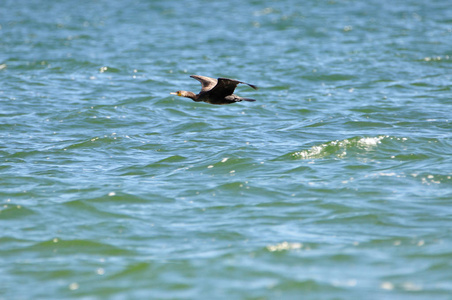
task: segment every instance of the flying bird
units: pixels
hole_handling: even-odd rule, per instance
[[[256,101],[255,99],[239,97],[233,93],[238,84],[244,84],[248,85],[254,89],[258,89],[257,86],[236,80],[232,79],[224,78],[220,78],[216,79],[204,76],[194,75],[189,76],[201,82],[202,87],[201,91],[197,94],[189,91],[180,91],[169,93],[171,94],[183,97],[189,98],[196,102],[204,102],[217,105],[222,105],[234,103],[242,101]]]

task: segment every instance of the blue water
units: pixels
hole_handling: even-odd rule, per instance
[[[452,72],[452,11],[449,1],[236,1],[19,1],[5,0],[0,13],[0,299],[452,299]],[[235,93],[258,101],[221,106],[199,103],[169,94],[178,90],[200,91],[200,84],[188,76],[193,74],[237,79],[260,86],[259,91],[240,85]]]

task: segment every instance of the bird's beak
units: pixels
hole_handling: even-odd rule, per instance
[[[178,94],[174,92],[172,92],[169,94],[176,95]]]

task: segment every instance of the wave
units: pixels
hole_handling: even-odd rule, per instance
[[[340,158],[346,157],[348,151],[358,150],[371,151],[380,144],[382,140],[390,136],[381,135],[383,136],[371,137],[356,137],[348,139],[331,141],[323,144],[313,146],[309,149],[295,152],[291,154],[291,156],[300,159],[316,159],[325,158],[330,156],[334,156]]]

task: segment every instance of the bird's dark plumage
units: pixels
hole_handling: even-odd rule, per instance
[[[170,93],[180,96],[190,98],[194,101],[198,102],[202,101],[207,103],[221,105],[225,104],[229,104],[242,101],[257,101],[249,98],[244,98],[233,94],[234,91],[238,84],[244,84],[248,85],[254,89],[258,88],[254,85],[243,82],[237,80],[225,78],[220,78],[216,79],[204,76],[194,75],[189,76],[201,82],[202,88],[199,94],[194,94],[193,92],[183,91],[178,91],[175,93]]]

